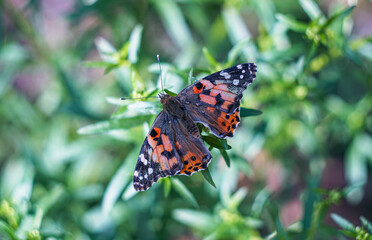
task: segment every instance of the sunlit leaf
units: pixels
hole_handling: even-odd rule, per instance
[[[161,179],[163,184],[164,190],[164,196],[167,197],[168,197],[169,194],[171,189],[172,184],[169,178],[163,178]]]
[[[353,231],[354,231],[355,227],[352,223],[347,220],[339,215],[334,213],[333,214],[332,212],[331,217],[335,222],[336,223],[342,228],[346,230]]]
[[[264,206],[268,200],[270,196],[271,193],[268,188],[263,188],[256,196],[253,203],[251,208],[252,212],[252,215],[257,217],[260,216],[260,215],[263,210]]]
[[[136,25],[131,34],[129,41],[130,45],[129,44],[128,55],[128,60],[133,64],[137,62],[139,49],[140,49],[141,39],[143,27],[140,25]]]
[[[325,18],[324,15],[317,4],[312,0],[299,0],[299,2],[303,9],[312,20],[317,19]]]
[[[164,90],[168,95],[173,96],[177,96],[177,94],[167,89],[164,89]]]
[[[288,16],[281,14],[277,13],[279,14],[276,14],[276,18],[281,22],[284,24],[290,29],[296,32],[303,33],[307,30],[308,26],[308,25],[302,22],[300,22]]]
[[[124,162],[111,179],[107,187],[103,196],[102,203],[102,207],[103,211],[105,214],[109,214],[117,200],[118,200],[123,191],[124,187],[129,183],[132,177],[133,171],[134,170],[129,167],[132,165],[130,160],[128,157],[128,160]],[[129,156],[134,156],[134,154],[130,154]]]
[[[173,218],[182,223],[200,230],[206,230],[210,229],[214,227],[216,223],[216,218],[212,215],[198,211],[186,209],[175,209],[173,213]]]

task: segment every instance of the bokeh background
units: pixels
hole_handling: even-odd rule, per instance
[[[372,138],[372,2],[367,0],[278,0],[197,1],[189,0],[118,1],[114,0],[0,0],[0,239],[279,239],[372,239],[372,193],[371,186]],[[200,77],[239,63],[254,62],[258,65],[257,79],[246,90],[241,105],[248,109],[234,137],[225,142],[209,138],[213,157],[208,173],[198,173],[190,177],[182,176],[163,179],[146,192],[137,193],[132,189],[131,179],[142,141],[161,106],[157,99],[120,101],[119,97],[143,97],[156,95],[161,87],[156,54],[160,55],[165,88],[176,93]]]

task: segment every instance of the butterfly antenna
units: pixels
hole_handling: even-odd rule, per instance
[[[160,98],[156,96],[149,96],[147,97],[141,97],[135,98],[121,97],[120,100],[134,100],[143,99],[156,98]]]
[[[162,91],[164,95],[163,81],[162,74],[162,68],[161,67],[159,54],[157,54],[157,58],[159,66],[160,71],[161,85]]]

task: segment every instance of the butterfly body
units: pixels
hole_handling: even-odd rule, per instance
[[[142,146],[134,173],[133,182],[135,190],[140,191],[147,190],[155,182],[160,178],[177,174],[190,175],[198,171],[206,169],[212,157],[210,153],[203,143],[198,129],[195,122],[201,123],[210,129],[211,133],[220,138],[232,137],[235,130],[240,121],[239,114],[240,101],[242,97],[242,93],[250,83],[254,80],[256,71],[256,65],[252,63],[238,65],[210,75],[195,83],[187,87],[176,96],[170,96],[167,94],[159,94],[163,106],[163,110],[154,121],[153,125]]]

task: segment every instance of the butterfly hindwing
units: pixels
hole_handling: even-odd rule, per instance
[[[186,117],[188,118],[182,120],[178,119],[174,119],[171,125],[174,130],[175,134],[175,143],[176,149],[178,153],[181,158],[183,165],[183,169],[177,174],[191,175],[196,172],[202,170],[206,169],[212,157],[210,153],[203,143],[199,131],[197,127],[190,117]]]
[[[256,75],[256,65],[252,63],[245,63],[214,73],[202,79],[187,87],[177,95],[178,99],[183,103],[193,121],[202,123],[208,127],[214,135],[221,138],[232,137],[235,129],[240,121],[239,112],[239,107],[243,92],[254,79]]]
[[[183,164],[179,155],[176,149],[174,135],[173,133],[166,124],[168,121],[169,116],[165,113],[161,112],[153,123],[153,125],[142,146],[140,152],[134,172],[133,183],[135,190],[139,191],[143,191],[149,188],[160,178],[174,175],[182,170]]]

